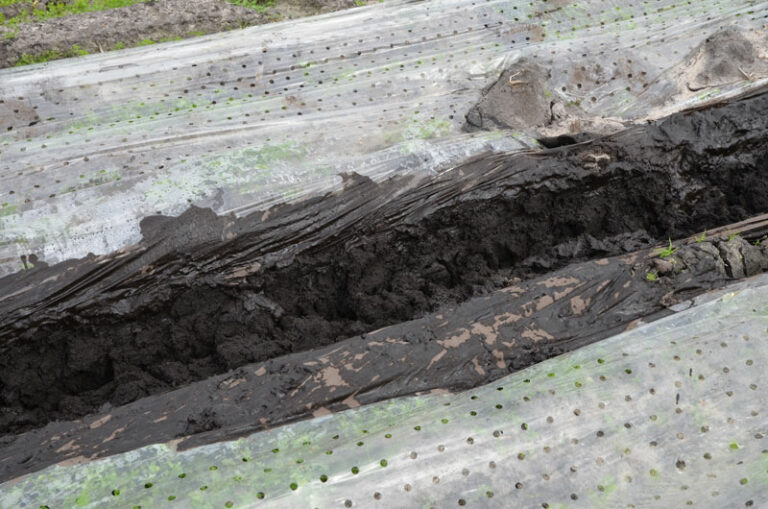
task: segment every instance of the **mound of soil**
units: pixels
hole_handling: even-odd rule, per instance
[[[720,106],[681,114],[601,140],[534,154],[482,156],[432,181],[375,183],[352,175],[344,192],[236,219],[195,208],[177,218],[151,218],[144,222],[145,241],[133,250],[105,258],[93,257],[35,269],[0,280],[0,373],[1,433],[14,433],[93,412],[106,402],[117,406],[247,364],[326,345],[420,316],[581,260],[636,251],[672,237],[686,236],[768,210],[768,116],[768,95],[763,93]]]
[[[543,127],[553,123],[552,102],[544,95],[545,86],[551,79],[551,72],[534,62],[524,60],[517,63],[514,68],[505,70],[498,79],[483,91],[481,99],[466,115],[467,124],[465,129],[469,131],[476,129],[492,130],[501,128],[524,129],[532,126]]]
[[[745,78],[750,79],[754,76],[764,76],[768,70],[768,60],[765,56],[765,48],[768,41],[764,38],[755,40],[751,40],[745,33],[734,27],[730,27],[717,32],[703,42],[689,54],[681,68],[684,79],[679,80],[685,83],[688,90],[694,92],[712,87],[723,86]]]

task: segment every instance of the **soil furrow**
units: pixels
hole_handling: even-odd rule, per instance
[[[105,404],[120,405],[247,364],[324,346],[392,324],[401,323],[582,260],[631,252],[768,211],[768,116],[768,95],[758,94],[711,108],[677,114],[665,120],[589,143],[532,154],[483,156],[428,182],[392,181],[380,184],[350,176],[345,191],[237,219],[194,208],[178,218],[153,217],[142,222],[145,241],[126,253],[66,262],[50,268],[39,263],[32,271],[0,279],[0,354],[0,433],[25,431],[53,420],[84,416]],[[92,277],[86,286],[77,287],[82,277]],[[113,264],[107,271],[93,271],[104,264]]]

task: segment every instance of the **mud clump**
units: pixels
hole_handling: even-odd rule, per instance
[[[768,61],[763,57],[768,41],[764,40],[751,40],[740,30],[734,27],[729,27],[714,34],[692,51],[687,60],[689,78],[687,86],[690,91],[697,91],[705,88],[721,86],[734,81],[740,81],[744,79],[750,79],[754,76],[764,76],[768,71]]]
[[[0,323],[0,433],[19,432],[56,420],[81,416],[105,404],[120,405],[246,364],[321,346],[407,320],[581,260],[636,251],[664,240],[693,234],[715,226],[735,222],[768,210],[768,138],[767,95],[759,95],[707,110],[687,112],[598,141],[530,155],[494,155],[472,160],[458,170],[389,196],[385,186],[360,178],[341,193],[237,219],[218,218],[197,208],[176,219],[153,219],[142,225],[148,239],[141,250],[123,262],[86,259],[0,280],[0,288],[30,287],[38,276],[41,284],[79,270],[82,276],[24,309],[7,311]],[[223,417],[219,411],[189,425],[203,431]],[[286,236],[285,244],[275,241],[277,233]],[[208,230],[195,227],[205,217]],[[161,246],[156,257],[146,254]]]
[[[483,91],[481,100],[466,114],[467,130],[481,129],[492,130],[503,128],[521,129],[533,126],[544,126],[553,122],[550,101],[545,97],[543,85],[551,79],[549,72],[539,65],[531,62],[521,61],[513,68],[505,70],[496,82]]]
[[[503,71],[499,77],[482,91],[479,101],[466,112],[464,130],[470,132],[481,130],[493,131],[503,129],[526,131],[532,128],[538,133],[540,144],[548,149],[591,140],[603,135],[618,132],[626,126],[618,119],[607,119],[590,114],[582,107],[581,100],[568,99],[565,95],[548,92],[552,85],[553,71],[527,59],[519,59],[509,68]],[[584,71],[576,69],[576,74]]]
[[[668,255],[661,251],[662,255],[653,258],[648,268],[648,274],[652,275],[651,279],[657,277],[676,278],[687,273],[705,273],[707,269],[715,269],[709,271],[713,276],[720,275],[725,276],[731,279],[738,279],[754,276],[768,270],[768,244],[762,244],[759,238],[756,245],[737,235],[729,239],[700,240],[693,244],[679,248],[671,248],[674,252]]]

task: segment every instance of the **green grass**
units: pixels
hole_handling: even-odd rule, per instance
[[[87,55],[90,52],[78,45],[75,45],[65,51],[61,51],[56,49],[52,49],[39,54],[23,54],[12,66],[20,66],[36,64],[58,59]],[[187,37],[194,37],[206,34],[202,31],[193,31],[183,35],[171,36],[158,39],[144,39],[136,43],[131,43],[117,42],[109,49],[114,50],[119,50],[131,47],[137,47],[150,45],[165,42],[177,41]]]
[[[123,49],[127,47],[138,47],[151,45],[160,43],[176,41],[182,40],[184,38],[206,35],[204,31],[194,31],[186,34],[184,36],[180,35],[163,37],[158,39],[154,39],[146,38],[132,45],[121,42],[116,43],[113,47],[113,49]]]
[[[5,6],[17,4],[22,4],[25,8],[19,15],[6,19],[0,19],[1,24],[14,26],[20,24],[29,22],[42,21],[47,19],[64,17],[70,15],[111,9],[129,6],[134,4],[146,2],[150,0],[74,0],[70,2],[53,2],[48,4],[42,9],[37,8],[38,3],[35,1],[25,0],[21,1],[15,0],[0,0],[0,6]]]
[[[17,36],[19,32],[18,28],[15,28],[3,33],[3,39],[13,39]],[[0,25],[2,22],[2,15],[0,15]]]
[[[77,45],[75,45],[65,51],[61,51],[54,49],[52,49],[40,54],[24,54],[12,65],[17,66],[22,66],[46,62],[52,60],[71,57],[86,55],[89,53]]]
[[[679,248],[673,246],[673,244],[670,237],[668,247],[663,249],[660,249],[656,254],[662,258],[668,258],[675,254],[678,250]]]
[[[265,12],[268,8],[273,6],[274,2],[270,0],[226,0],[231,4],[248,8],[255,10],[258,12]]]

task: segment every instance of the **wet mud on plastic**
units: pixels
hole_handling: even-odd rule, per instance
[[[211,432],[211,441],[263,426],[436,387],[458,390],[486,383],[507,373],[616,332],[638,318],[659,313],[679,300],[766,269],[761,223],[738,236],[704,240],[674,253],[675,264],[643,249],[747,218],[768,210],[766,94],[757,94],[720,106],[689,112],[592,142],[535,153],[478,157],[435,179],[377,183],[350,174],[344,191],[236,219],[193,208],[178,218],[152,217],[142,221],[143,243],[108,256],[69,261],[50,267],[32,261],[29,271],[0,279],[1,392],[4,469],[9,473],[60,459],[54,447],[34,461],[13,455],[14,444],[43,435],[12,436],[56,420],[66,420],[101,411],[102,419],[118,406],[254,363],[266,363],[201,383],[183,412],[172,412],[175,392],[136,402],[167,427],[151,438],[159,440]],[[110,450],[85,433],[74,455],[109,454]],[[254,387],[288,400],[254,409],[266,399]],[[35,433],[76,429],[81,424],[57,423]],[[232,401],[221,391],[230,387],[243,393]],[[306,396],[301,382],[323,388]],[[339,371],[328,370],[315,349],[327,348],[321,356]],[[126,438],[115,451],[140,445]],[[510,322],[486,335],[499,318]],[[369,361],[365,356],[389,358],[391,363]],[[377,354],[371,341],[384,344]],[[126,429],[116,416],[111,424]]]

